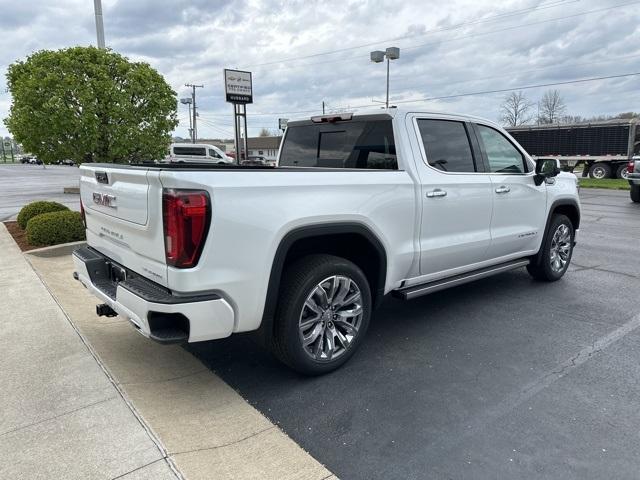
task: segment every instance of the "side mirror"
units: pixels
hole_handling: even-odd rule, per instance
[[[539,159],[536,164],[534,180],[536,185],[540,186],[545,179],[557,176],[561,171],[559,166],[559,162],[555,159],[548,159]]]

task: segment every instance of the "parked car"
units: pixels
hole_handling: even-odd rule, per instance
[[[235,160],[227,155],[220,149],[214,145],[206,144],[173,143],[170,147],[170,152],[164,161],[166,162],[187,163],[185,162],[196,163],[234,164]]]
[[[99,299],[98,315],[120,315],[130,321],[141,334],[161,343],[194,342],[223,338],[238,332],[257,331],[281,361],[305,375],[327,373],[347,361],[363,341],[373,310],[388,293],[406,300],[524,266],[536,280],[557,281],[567,272],[581,222],[576,176],[560,171],[555,160],[535,162],[500,125],[475,117],[390,109],[371,113],[330,115],[288,122],[276,168],[237,167],[229,170],[206,164],[185,168],[173,164],[126,166],[103,164],[81,165],[81,199],[85,214],[88,245],[74,251],[75,277]]]
[[[43,163],[41,160],[35,157],[31,157],[28,162],[30,164],[42,165]]]
[[[242,160],[240,161],[240,165],[265,166],[269,165],[269,164],[264,156],[249,156],[246,160]]]
[[[20,158],[20,163],[25,164],[26,164],[30,163],[31,157],[29,156],[24,156]]]
[[[76,166],[76,163],[72,160],[68,159],[64,159],[62,160],[58,160],[60,161],[56,162],[58,165],[75,166]]]

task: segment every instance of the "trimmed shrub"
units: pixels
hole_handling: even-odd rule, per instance
[[[28,221],[32,218],[38,215],[51,212],[64,211],[69,211],[68,207],[56,202],[48,201],[36,201],[24,206],[20,211],[17,217],[17,221],[19,225],[23,230],[26,229]]]
[[[85,240],[85,228],[82,221],[81,213],[67,210],[40,214],[30,219],[27,224],[26,230],[27,240],[29,244],[36,246],[45,246],[54,245],[76,241]]]

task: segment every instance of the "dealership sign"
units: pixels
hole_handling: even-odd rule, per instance
[[[242,104],[253,103],[252,94],[252,79],[251,72],[225,69],[224,72],[225,87],[226,101],[231,103]]]

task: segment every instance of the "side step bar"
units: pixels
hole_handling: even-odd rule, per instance
[[[404,300],[409,300],[421,296],[430,294],[441,290],[460,285],[511,270],[523,267],[530,263],[529,259],[520,259],[481,269],[447,278],[426,283],[403,288],[393,291],[393,295]]]

